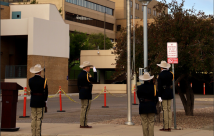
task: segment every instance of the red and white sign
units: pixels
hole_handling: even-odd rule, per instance
[[[167,45],[167,59],[168,57],[167,61],[168,63],[173,64],[178,64],[178,51],[177,42],[168,42]]]
[[[169,64],[178,64],[178,58],[168,58],[167,61]]]

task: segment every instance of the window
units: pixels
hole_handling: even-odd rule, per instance
[[[131,0],[130,2],[130,7],[132,7],[132,3],[133,4]]]
[[[117,25],[117,31],[120,31],[121,29],[121,25]]]
[[[136,16],[135,19],[139,19],[140,18]]]
[[[131,16],[131,20],[133,18],[132,14]]]
[[[144,6],[142,6],[142,13],[144,9]]]
[[[156,10],[153,10],[153,15],[156,16]]]
[[[113,15],[114,9],[109,8],[95,3],[85,0],[64,0],[67,2],[77,5],[87,8],[98,11],[100,12],[110,14],[108,15]]]
[[[148,14],[151,14],[151,10],[152,9],[148,8]]]
[[[136,3],[135,6],[135,8],[139,10],[139,4]]]
[[[66,11],[65,18],[67,20],[68,20],[76,22],[85,24],[97,27],[104,28],[104,21],[102,21],[94,19],[79,15],[67,12]],[[114,24],[113,24],[106,22],[105,23],[105,28],[109,30],[113,30],[114,28]]]

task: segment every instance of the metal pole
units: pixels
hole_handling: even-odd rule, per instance
[[[105,49],[105,45],[106,43],[105,41],[106,37],[105,39],[106,35],[105,37],[106,33],[105,27],[106,19],[106,9],[105,7],[104,20],[104,51]]]
[[[130,7],[130,0],[126,0],[127,2],[127,84],[128,102],[127,104],[128,108],[127,113],[127,117],[128,121],[124,124],[129,125],[133,125],[135,124],[131,122],[131,101],[132,103],[131,94],[131,20],[130,16],[131,12]]]
[[[175,94],[175,82],[174,81],[176,80],[173,79],[173,97],[174,95],[173,104],[174,118],[174,129],[177,129],[176,120],[176,107]],[[172,71],[175,76],[174,69],[174,64],[172,64]]]
[[[144,37],[144,72],[147,72],[148,71],[147,66],[148,68],[148,49],[147,34],[147,4],[145,4],[143,5],[144,9],[143,13],[144,11],[143,16],[143,23]]]
[[[134,76],[135,74],[135,0],[133,0],[133,64]]]

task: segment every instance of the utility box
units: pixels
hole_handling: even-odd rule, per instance
[[[20,128],[16,128],[16,114],[17,110],[18,94],[18,90],[23,89],[23,87],[22,87],[18,84],[17,83],[1,82],[2,98],[2,108],[1,125],[1,131],[18,131],[19,129]]]

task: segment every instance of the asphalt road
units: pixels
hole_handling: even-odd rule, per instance
[[[118,118],[122,118],[127,117],[127,94],[123,97],[115,97],[109,94],[107,94],[107,106],[109,106],[109,108],[101,108],[104,104],[103,99],[103,95],[100,95],[97,99],[93,101],[91,107],[88,117],[88,122],[96,122]],[[60,98],[56,97],[54,98],[50,98],[49,97],[47,107],[48,105],[48,111],[44,116],[43,123],[79,123],[80,111],[80,104],[72,102],[66,97],[62,97],[62,109],[66,111],[67,112],[58,112],[56,111],[60,109],[59,104],[59,99]],[[195,108],[198,108],[213,107],[213,95],[195,95]],[[29,118],[20,118],[18,117],[23,115],[23,100],[19,100],[17,106],[17,122],[20,123],[28,123],[32,120]],[[176,95],[176,110],[183,110],[182,102],[181,101],[178,95]],[[132,105],[132,115],[138,115],[138,105]],[[27,108],[26,115],[30,117],[30,100],[27,100]],[[72,96],[72,97],[75,101],[80,102],[80,101],[77,96]],[[115,94],[116,96],[120,96],[125,94]],[[93,98],[94,98],[98,95],[94,93]],[[138,99],[137,102],[138,104]]]

